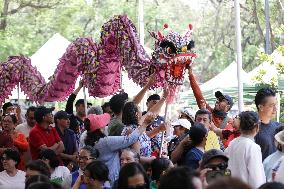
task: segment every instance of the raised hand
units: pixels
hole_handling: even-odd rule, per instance
[[[151,76],[150,74],[150,78],[149,76],[148,80],[147,84],[146,84],[148,88],[149,88],[155,84],[156,82],[156,77],[154,72]]]
[[[157,116],[157,114],[155,113],[149,112],[147,113],[143,116],[142,117],[140,121],[141,125],[146,126],[147,126],[152,123]]]

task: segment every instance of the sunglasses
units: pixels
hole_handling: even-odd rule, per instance
[[[15,115],[16,117],[16,114],[11,112],[9,113],[4,114],[4,116],[6,116]]]
[[[238,115],[237,115],[233,118],[238,119],[241,117]]]

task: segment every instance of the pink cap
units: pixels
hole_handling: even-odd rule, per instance
[[[90,114],[85,118],[88,118],[90,121],[90,130],[93,131],[94,131],[101,128],[105,127],[110,121],[110,114],[106,113],[99,115],[94,114]]]

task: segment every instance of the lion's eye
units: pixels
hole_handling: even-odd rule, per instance
[[[172,54],[173,52],[171,48],[172,47],[167,47],[166,51],[168,54]]]

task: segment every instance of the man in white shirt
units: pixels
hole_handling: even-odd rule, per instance
[[[232,176],[240,179],[254,188],[257,188],[266,182],[266,179],[262,162],[262,157],[261,150],[260,146],[255,143],[254,138],[258,131],[260,122],[257,112],[247,111],[240,114],[240,128],[241,136],[233,140],[225,151],[226,154],[229,158],[228,167],[231,171]]]
[[[36,109],[36,107],[32,106],[28,108],[26,114],[25,113],[26,122],[23,123],[18,125],[15,129],[15,130],[20,132],[24,134],[27,139],[29,136],[30,131],[34,126],[36,122],[34,118],[34,113]]]

